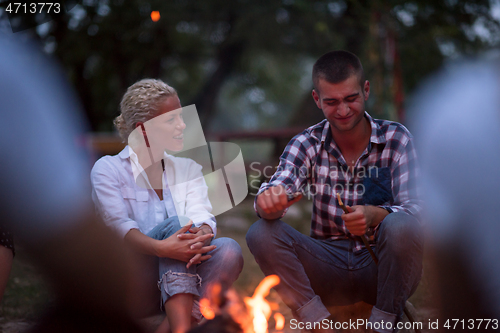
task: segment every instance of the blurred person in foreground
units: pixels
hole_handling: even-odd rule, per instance
[[[140,332],[130,315],[134,298],[131,293],[132,262],[123,256],[124,248],[120,242],[93,213],[88,175],[90,161],[81,144],[84,122],[80,116],[80,107],[59,69],[36,49],[27,43],[21,44],[14,41],[15,35],[0,35],[0,106],[3,124],[0,134],[0,150],[3,158],[0,168],[4,198],[1,202],[2,219],[1,223],[12,230],[18,243],[27,251],[37,266],[44,272],[56,294],[56,302],[32,330],[39,332]]]
[[[15,250],[14,246],[13,237],[9,227],[2,221],[0,224],[0,288],[0,302],[2,299],[5,291],[12,266],[13,260],[15,254]]]
[[[333,51],[321,56],[314,65],[312,77],[314,85],[312,97],[325,116],[325,120],[305,130],[290,141],[280,159],[279,167],[268,183],[263,183],[256,198],[255,205],[260,220],[253,224],[247,234],[247,243],[259,266],[266,275],[277,274],[282,282],[275,288],[283,300],[291,309],[295,318],[316,332],[334,330],[331,326],[322,326],[322,321],[330,316],[326,306],[351,304],[361,301],[374,305],[369,321],[380,332],[391,332],[401,318],[406,301],[415,290],[421,278],[423,238],[419,219],[421,204],[416,190],[417,159],[412,136],[405,127],[396,122],[374,119],[365,111],[365,101],[369,98],[370,84],[365,79],[361,63],[355,55],[346,51]],[[314,197],[311,226],[311,237],[305,236],[282,221],[288,207],[297,202],[302,196],[288,198],[297,192],[303,192],[307,189]],[[361,241],[360,237],[367,237],[379,261],[378,267]],[[349,206],[349,213],[344,213],[337,200],[336,193],[340,194],[344,203]]]
[[[208,286],[214,282],[221,283],[224,289],[231,286],[242,270],[243,262],[240,245],[230,238],[213,238],[216,232],[215,218],[211,213],[212,207],[208,197],[208,188],[202,173],[202,167],[191,159],[174,156],[166,152],[181,152],[184,147],[184,128],[183,111],[176,90],[160,80],[144,79],[129,87],[123,97],[120,105],[121,113],[115,120],[115,125],[127,146],[116,156],[105,156],[97,161],[91,173],[92,194],[97,210],[105,222],[123,238],[126,244],[138,254],[142,263],[142,279],[136,286],[145,295],[144,315],[151,315],[158,311],[158,301],[167,316],[156,332],[186,332],[191,326],[191,322],[199,322],[202,318],[197,300],[208,290]]]
[[[448,331],[444,326],[448,319],[452,329],[457,323],[452,319],[465,320],[457,324],[454,330],[481,331],[498,331],[500,315],[500,262],[498,258],[500,251],[500,203],[500,61],[475,60],[451,63],[426,82],[415,96],[410,111],[418,120],[417,143],[421,152],[425,199],[431,233],[430,245],[434,266],[437,271],[438,283],[437,293],[442,307],[439,330]]]

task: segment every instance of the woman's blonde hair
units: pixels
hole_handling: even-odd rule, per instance
[[[145,122],[151,119],[157,115],[159,110],[160,105],[167,97],[177,96],[176,90],[167,84],[160,80],[154,79],[144,79],[135,83],[128,88],[121,101],[120,106],[121,114],[114,119],[114,124],[124,142],[127,142],[129,134],[135,129],[137,122]]]

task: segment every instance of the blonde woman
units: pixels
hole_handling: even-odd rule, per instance
[[[199,165],[190,159],[172,156],[164,151],[181,151],[184,146],[183,132],[185,128],[180,101],[174,89],[160,80],[144,79],[130,86],[120,102],[121,113],[114,122],[121,136],[128,145],[117,155],[103,157],[97,161],[91,173],[92,195],[98,212],[105,222],[123,237],[126,244],[139,254],[145,268],[140,271],[139,287],[144,295],[144,314],[150,314],[147,310],[161,298],[160,307],[165,310],[166,318],[156,332],[167,332],[170,328],[173,333],[186,332],[193,323],[202,319],[196,300],[206,291],[209,284],[216,282],[229,286],[237,279],[243,264],[240,246],[234,240],[227,238],[212,239],[216,233],[216,223],[207,194],[207,188]],[[139,141],[143,135],[147,149],[138,148],[131,141]]]

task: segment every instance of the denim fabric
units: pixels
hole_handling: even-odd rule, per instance
[[[364,192],[362,200],[363,204],[372,205],[381,205],[389,203],[393,201],[392,188],[392,184],[391,171],[389,167],[381,167],[383,168],[378,168],[374,174],[370,174],[364,177],[363,182]]]
[[[212,240],[211,245],[217,245],[216,249],[208,252],[212,257],[198,265],[192,266],[188,269],[185,262],[169,258],[159,258],[159,277],[158,286],[161,292],[161,301],[160,305],[162,309],[166,301],[171,297],[180,293],[189,293],[195,295],[196,300],[205,293],[209,284],[216,282],[220,283],[225,287],[229,286],[238,278],[243,266],[243,259],[240,246],[237,242],[229,238],[218,238]],[[147,235],[152,238],[160,240],[168,238],[181,228],[178,217],[176,216],[167,219],[152,229]],[[201,315],[199,309],[193,308],[193,314],[197,319],[201,319]]]
[[[346,305],[361,301],[374,305],[371,318],[372,322],[388,321],[394,324],[402,315],[405,302],[415,290],[421,278],[422,268],[423,235],[418,221],[413,217],[404,213],[391,213],[382,221],[376,236],[376,246],[374,250],[379,260],[378,268],[365,248],[354,253],[355,242],[351,239],[335,240],[318,240],[302,234],[280,220],[259,220],[251,226],[246,237],[248,246],[265,275],[276,274],[281,278],[281,283],[275,287],[283,300],[290,308],[297,319],[304,322],[320,321],[330,315],[326,307],[334,305]]]

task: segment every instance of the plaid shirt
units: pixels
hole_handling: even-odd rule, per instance
[[[372,131],[369,144],[359,158],[354,167],[349,167],[332,137],[329,123],[326,119],[292,138],[280,158],[279,167],[268,183],[262,184],[257,195],[272,186],[283,185],[289,194],[300,191],[307,197],[314,199],[313,204],[311,227],[311,237],[319,239],[343,239],[352,238],[356,241],[355,251],[362,249],[364,245],[359,238],[349,233],[341,217],[343,211],[339,206],[335,194],[339,193],[345,205],[373,205],[392,210],[394,212],[402,212],[419,217],[421,209],[421,202],[417,193],[416,178],[418,173],[417,158],[412,135],[404,126],[398,123],[384,120],[374,119],[365,111],[365,115],[370,122]],[[372,244],[376,228],[368,228],[367,235]]]

